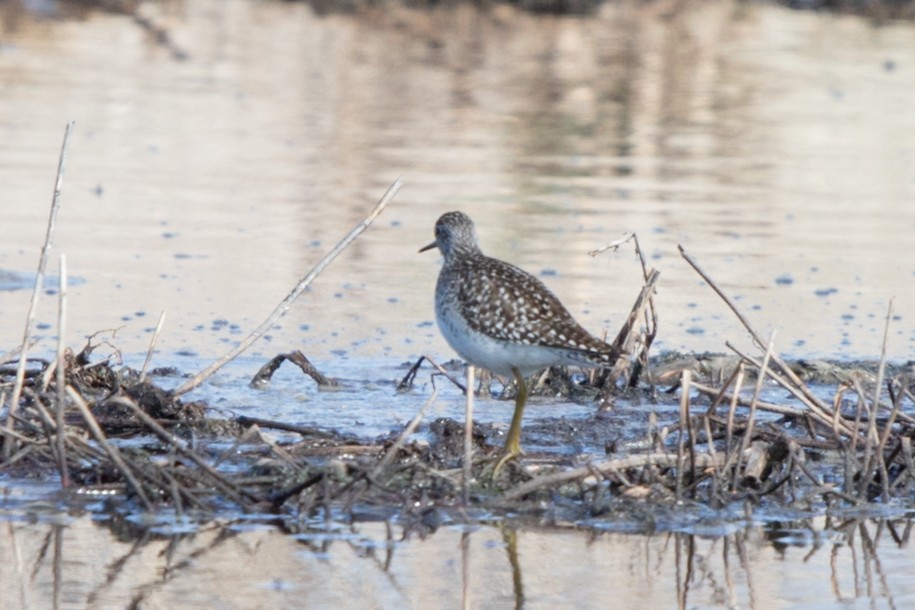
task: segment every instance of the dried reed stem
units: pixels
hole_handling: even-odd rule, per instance
[[[161,311],[156,327],[150,342],[145,360],[140,373],[139,380],[141,383],[145,380],[147,371],[157,343],[161,333],[166,317],[166,311]]]
[[[465,506],[469,505],[470,497],[470,484],[472,476],[473,431],[474,390],[475,386],[474,376],[475,368],[473,365],[468,363],[466,372],[467,382],[467,390],[465,393],[465,418],[462,475],[461,485],[462,487],[462,499]]]
[[[176,389],[174,395],[178,397],[198,387],[209,377],[248,348],[274,325],[278,319],[286,313],[292,304],[300,295],[331,262],[362,233],[369,227],[401,188],[402,182],[399,177],[391,185],[366,218],[357,225],[329,252],[323,257],[307,275],[298,282],[294,288],[259,326],[234,349]]]
[[[42,285],[50,249],[52,245],[57,216],[59,210],[65,165],[70,136],[75,123],[71,120],[66,126],[59,158],[57,173],[49,218],[47,225],[45,239],[41,252],[27,316],[16,376],[9,403],[5,425],[8,430],[12,430],[13,420],[19,405],[23,385],[28,354],[29,338]],[[6,436],[3,441],[3,461],[8,459],[13,449],[13,443],[10,437]]]
[[[811,402],[808,389],[798,378],[798,383],[805,387],[800,387],[792,381],[770,369],[767,375],[779,384],[807,407],[815,420],[821,423],[829,429],[833,429],[835,423],[839,424],[840,431],[850,437],[853,433],[852,428],[845,422],[841,420],[836,421],[832,408],[826,406],[818,399]],[[747,362],[761,369],[761,363],[752,357],[740,351],[726,340],[725,345],[737,354]],[[778,360],[777,354],[773,352],[769,358],[774,362]],[[780,367],[784,373],[785,368]]]
[[[718,295],[743,325],[759,349],[766,349],[766,344],[733,303],[715,283],[708,274],[704,272],[695,260],[687,253],[682,245],[678,245],[681,255]],[[822,412],[831,414],[830,407],[821,401],[780,357],[777,353],[771,353],[771,359],[782,373],[795,387],[792,392],[797,392],[804,396],[804,402],[815,406]]]
[[[683,480],[683,466],[685,462],[684,450],[685,444],[685,435],[689,428],[688,424],[689,418],[689,398],[691,375],[690,369],[683,369],[681,376],[681,396],[679,414],[679,432],[677,450],[676,489],[676,496],[677,500],[682,500]]]
[[[757,400],[756,405],[758,410],[765,411],[787,416],[799,418],[804,418],[808,413],[806,410],[760,400]],[[712,387],[693,381],[692,386],[697,391],[710,397],[716,397],[720,395],[720,389]],[[728,400],[735,406],[750,407],[750,400],[742,399],[735,393],[733,394],[724,394],[723,398]],[[714,414],[710,414],[709,417],[714,417]]]
[[[611,250],[616,251],[623,245],[629,241],[634,239],[637,235],[633,232],[628,232],[623,235],[623,237],[599,248],[588,252],[589,256],[595,257],[604,252]]]
[[[744,361],[739,361],[737,366],[733,369],[728,378],[714,394],[713,392],[713,399],[708,409],[707,414],[709,416],[715,415],[715,411],[718,406],[727,396],[726,391],[736,379],[743,371],[742,365]]]
[[[883,439],[879,439],[876,430],[876,423],[886,362],[888,332],[893,308],[893,298],[888,305],[880,358],[868,424],[867,441],[865,445],[865,451],[858,492],[859,498],[865,499],[868,486],[872,481],[872,473],[875,467],[880,468],[883,490],[885,499],[888,498],[887,474],[882,452],[884,445]],[[892,425],[892,421],[888,421],[886,430],[887,436]],[[894,407],[893,412],[897,411]]]
[[[729,298],[724,293],[711,278],[685,250],[682,244],[678,244],[678,248],[682,256],[725,303],[745,327],[759,347],[762,348],[764,344],[746,319],[740,312]]]
[[[735,380],[735,386],[734,393],[730,402],[727,419],[726,434],[726,452],[730,452],[733,438],[734,420],[737,406],[739,402],[739,395],[742,389],[743,381],[745,373],[745,368],[744,363],[741,359],[737,368],[738,374]]]
[[[426,409],[435,400],[436,394],[434,388],[431,396],[424,402],[419,410],[398,437],[394,444],[388,449],[383,457],[370,473],[370,478],[374,478],[381,473],[384,469],[394,458],[399,450],[404,444],[407,438],[415,431],[422,419]]]
[[[643,346],[636,358],[637,363],[630,371],[628,386],[634,387],[642,370],[647,369],[648,353],[656,335],[658,318],[653,298],[654,289],[659,273],[656,269],[649,270],[636,233],[626,233],[622,238],[595,250],[589,251],[589,255],[593,257],[609,250],[617,251],[621,246],[629,241],[633,241],[635,252],[641,263],[644,284],[640,294],[631,310],[626,322],[622,326],[611,345],[625,353],[634,342],[635,321],[644,316],[645,330],[643,338]],[[629,359],[621,359],[616,362],[609,379],[615,381],[630,364]]]
[[[248,507],[251,501],[259,501],[260,499],[235,485],[212,467],[197,453],[185,446],[184,442],[167,431],[143,410],[132,399],[116,397],[111,402],[126,406],[157,436],[171,446],[179,453],[197,464],[209,479],[228,496],[244,507]]]
[[[768,364],[774,349],[774,342],[776,331],[772,331],[770,338],[761,366],[757,375],[757,382],[754,389],[754,393],[750,405],[746,429],[743,434],[740,449],[737,456],[732,484],[732,491],[736,492],[740,478],[739,474],[741,465],[741,461],[749,446],[752,437],[756,411],[757,403],[768,373]]]
[[[611,345],[622,351],[626,351],[633,342],[631,339],[634,335],[633,330],[636,326],[636,322],[641,318],[646,309],[652,301],[652,296],[654,293],[654,287],[659,277],[659,272],[656,270],[651,270],[642,288],[633,305],[627,318]]]
[[[707,452],[713,464],[718,464],[717,452],[715,448],[715,444],[712,433],[710,419],[710,415],[704,415],[702,419],[707,442]],[[718,498],[718,480],[721,475],[721,471],[716,467],[714,470],[714,474],[711,479],[712,483],[711,498]]]
[[[644,358],[643,366],[647,366],[648,352],[656,336],[658,325],[658,315],[654,303],[654,292],[653,288],[648,296],[648,307],[644,313],[646,328],[644,347],[642,354]],[[646,285],[650,284],[653,285],[657,280],[657,271],[653,269],[649,271],[644,253],[640,245],[637,235],[633,233],[633,238],[636,254],[639,258],[643,273],[643,279]],[[637,380],[632,379],[629,386],[635,387]]]
[[[61,253],[59,261],[59,298],[58,337],[56,371],[57,401],[55,412],[56,418],[56,451],[62,487],[66,488],[70,486],[69,472],[66,459],[66,450],[64,416],[66,405],[66,391],[65,326],[66,316],[67,278],[66,255]]]
[[[435,370],[462,392],[468,391],[461,382],[441,365],[432,358],[428,356],[420,356],[407,373],[397,386],[397,391],[403,391],[408,390],[413,387],[413,380],[416,379],[416,375],[424,360],[429,362]],[[432,387],[435,387],[435,377],[433,374],[432,379]]]
[[[612,474],[617,471],[621,472],[629,469],[661,466],[659,467],[676,468],[681,463],[677,453],[647,453],[601,462],[564,471],[543,475],[521,484],[507,491],[496,499],[499,501],[510,501],[518,499],[541,488],[554,487],[591,475],[596,471],[602,474]],[[721,454],[716,454],[716,461],[712,461],[711,455],[703,453],[696,456],[696,468],[704,469],[709,467],[718,468],[724,464]]]
[[[902,436],[900,440],[904,462],[906,467],[906,480],[908,481],[907,486],[908,487],[915,482],[915,456],[912,447],[912,441],[910,437]]]
[[[138,496],[145,509],[151,512],[153,508],[152,504],[138,481],[131,470],[123,459],[117,448],[109,443],[105,435],[82,396],[71,386],[67,386],[67,394],[80,412],[94,438],[109,456],[114,464],[123,475]]]

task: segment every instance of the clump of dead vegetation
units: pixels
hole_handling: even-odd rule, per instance
[[[53,360],[28,359],[28,327],[19,353],[0,358],[0,472],[19,478],[58,476],[64,495],[108,494],[130,508],[209,514],[228,508],[252,512],[348,519],[365,512],[397,513],[433,530],[444,509],[466,516],[474,509],[544,512],[558,506],[582,516],[606,515],[625,503],[702,503],[716,508],[737,501],[827,508],[838,503],[857,506],[911,497],[915,476],[912,442],[915,420],[906,410],[913,403],[911,366],[887,370],[885,349],[875,370],[829,370],[833,398],[826,400],[803,380],[814,367],[784,362],[771,339],[764,341],[686,251],[682,256],[732,310],[754,340],[756,353],[747,353],[727,344],[733,354],[726,358],[655,358],[648,355],[658,328],[653,296],[658,273],[648,268],[634,235],[607,246],[614,249],[631,241],[642,263],[643,288],[613,344],[629,355],[612,369],[581,377],[556,368],[538,377],[535,387],[552,395],[585,396],[597,405],[594,417],[577,425],[593,433],[615,400],[624,398],[650,405],[677,404],[680,416],[667,424],[650,415],[642,439],[608,443],[606,456],[530,455],[493,476],[496,427],[439,419],[428,424],[424,440],[415,439],[427,405],[395,436],[369,440],[332,431],[246,417],[215,419],[207,405],[181,398],[269,329],[313,278],[378,215],[400,185],[398,181],[364,220],[306,276],[257,330],[222,360],[167,391],[150,380],[179,374],[173,370],[134,370],[120,364],[116,351],[94,360],[99,345],[91,341],[76,354],[64,347],[66,272],[61,258],[59,350]],[[301,352],[294,352],[271,359],[251,380],[262,387],[282,363],[290,360],[324,388],[337,383],[319,372]],[[425,356],[409,370],[398,387],[408,393],[425,360],[462,388],[476,389],[471,375],[466,386]],[[58,205],[64,153],[33,300],[37,299]],[[776,385],[790,398],[781,403],[762,399],[764,388]],[[296,439],[280,443],[264,429],[280,430]],[[469,414],[475,392],[467,392]]]
[[[423,418],[423,408],[397,436],[370,440],[318,428],[247,417],[224,419],[210,417],[205,404],[184,401],[154,384],[154,380],[175,371],[153,371],[142,382],[138,372],[119,365],[113,355],[93,363],[91,345],[77,354],[65,352],[65,399],[61,409],[54,362],[31,360],[18,410],[5,421],[2,472],[20,478],[59,476],[63,492],[77,496],[115,493],[122,503],[146,510],[171,509],[181,513],[210,514],[226,508],[304,516],[318,513],[343,518],[368,509],[425,520],[442,510],[489,509],[540,513],[558,505],[584,516],[597,516],[623,503],[701,503],[715,507],[736,501],[797,506],[863,505],[912,496],[915,473],[911,442],[915,425],[902,406],[912,402],[910,371],[901,369],[881,383],[879,372],[848,371],[829,402],[822,400],[799,378],[797,364],[787,365],[771,352],[733,359],[722,383],[702,372],[707,360],[694,358],[668,363],[652,358],[648,368],[679,391],[680,419],[665,425],[650,417],[643,438],[628,441],[603,457],[570,458],[554,454],[531,455],[513,464],[494,480],[491,471],[500,446],[498,425],[475,425],[472,429],[473,457],[469,479],[464,479],[464,424],[444,418],[428,422],[424,441],[412,439]],[[776,382],[796,398],[789,405],[760,400],[760,388]],[[14,379],[14,366],[0,366],[0,386],[5,396]],[[647,383],[633,390],[647,403],[654,393]],[[289,441],[280,443],[264,430],[280,430]],[[600,413],[579,426],[598,426]],[[588,379],[577,378],[576,385],[595,388]],[[63,410],[63,425],[58,427],[57,411]]]

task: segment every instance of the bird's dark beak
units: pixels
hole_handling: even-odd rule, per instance
[[[421,253],[437,247],[437,242],[434,241],[429,244],[421,248],[418,252]]]

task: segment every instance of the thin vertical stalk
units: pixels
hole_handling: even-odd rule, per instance
[[[66,125],[58,166],[57,173],[49,218],[47,225],[45,238],[40,257],[27,316],[15,381],[11,395],[5,423],[7,430],[12,431],[14,417],[17,412],[24,382],[25,372],[28,356],[29,338],[42,285],[50,249],[53,244],[53,236],[60,203],[66,159],[70,136],[75,123],[71,121]],[[8,460],[14,448],[14,440],[7,434],[3,440],[3,461]]]
[[[689,428],[688,424],[689,416],[689,396],[691,380],[691,371],[688,369],[683,369],[681,377],[681,395],[679,421],[679,435],[677,449],[676,490],[676,497],[678,501],[682,500],[684,463],[685,459],[684,453],[685,449],[685,435]]]
[[[469,504],[470,496],[470,484],[472,476],[473,434],[473,420],[475,380],[474,378],[475,367],[468,362],[466,374],[467,384],[467,390],[466,388],[464,443],[463,449],[464,455],[462,467],[462,499],[465,506]]]
[[[56,413],[56,451],[61,479],[61,484],[63,488],[69,487],[70,483],[69,474],[66,457],[66,444],[65,440],[66,428],[64,422],[64,414],[66,406],[66,377],[65,334],[67,285],[67,277],[66,258],[65,254],[61,254],[59,264],[59,300],[58,335],[56,374],[57,398]]]

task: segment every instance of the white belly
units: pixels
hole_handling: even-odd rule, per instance
[[[562,350],[556,350],[547,347],[513,343],[502,340],[498,340],[471,330],[462,316],[450,307],[437,307],[437,322],[441,332],[451,347],[466,361],[478,367],[482,367],[500,375],[509,376],[513,367],[518,368],[524,376],[551,366],[563,363]]]

